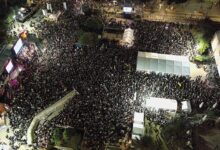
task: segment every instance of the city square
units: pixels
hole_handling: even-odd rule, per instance
[[[207,2],[187,1],[122,1],[99,1],[63,0],[33,1],[29,0],[24,2],[1,2],[1,9],[5,11],[1,18],[2,28],[0,32],[1,38],[1,68],[0,131],[0,149],[7,150],[51,149],[94,150],[113,150],[117,149],[126,150],[216,150],[220,149],[220,104],[220,1]]]

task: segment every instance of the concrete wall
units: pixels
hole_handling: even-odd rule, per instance
[[[30,145],[33,143],[34,133],[34,132],[38,126],[38,125],[47,120],[50,120],[60,114],[60,112],[64,109],[66,104],[69,103],[76,94],[76,91],[72,91],[69,93],[61,99],[38,114],[34,117],[27,131],[27,144]]]

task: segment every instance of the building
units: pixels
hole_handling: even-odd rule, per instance
[[[215,33],[213,38],[211,42],[212,49],[214,53],[214,57],[216,62],[217,68],[219,75],[220,77],[220,30]]]

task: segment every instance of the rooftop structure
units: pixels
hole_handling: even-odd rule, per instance
[[[145,52],[140,52],[139,50],[138,54],[136,71],[140,71],[153,72],[167,74],[172,74],[182,76],[190,76],[190,63],[188,57],[184,56],[180,56],[172,55],[161,54]]]

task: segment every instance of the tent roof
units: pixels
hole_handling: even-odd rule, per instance
[[[173,55],[159,54],[155,53],[141,52],[139,50],[138,54],[137,63],[137,71],[141,71],[154,72],[159,73],[159,72],[163,73],[172,74],[183,76],[189,76],[190,74],[190,63],[188,59],[188,57],[182,56]]]
[[[177,108],[177,101],[172,99],[157,98],[155,97],[150,97],[146,99],[145,102],[145,106],[148,108],[153,108],[157,110],[159,109],[170,110],[175,110],[176,112]]]
[[[132,139],[140,139],[140,135],[138,135],[132,134]]]
[[[134,122],[136,122],[143,123],[144,121],[144,113],[134,112]]]
[[[134,123],[133,126],[133,132],[131,133],[139,135],[144,135],[144,125],[142,124],[138,124]]]
[[[191,112],[191,105],[189,101],[184,101],[180,102],[182,103],[182,110]]]

